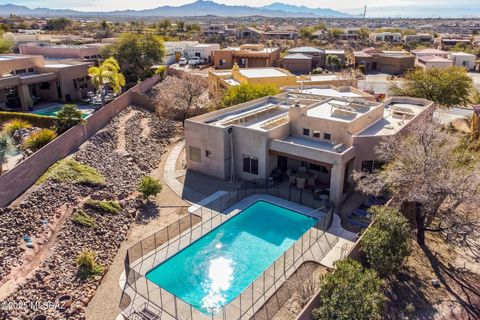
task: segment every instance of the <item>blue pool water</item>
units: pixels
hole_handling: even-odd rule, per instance
[[[257,201],[240,213],[173,256],[147,273],[148,279],[206,314],[215,314],[221,307],[234,299],[245,289],[298,239],[318,221],[315,219],[264,201]]]
[[[57,105],[59,106],[47,107],[49,108],[40,109],[32,111],[32,113],[40,115],[50,116],[55,117],[60,110],[62,109],[63,105]],[[78,108],[81,112],[82,110],[82,118],[85,119],[90,116],[91,112],[92,112],[91,108],[79,107]]]

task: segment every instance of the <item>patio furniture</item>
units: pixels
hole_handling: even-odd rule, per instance
[[[301,166],[298,168],[298,172],[301,173],[307,173],[307,167],[305,166]]]
[[[367,228],[369,225],[370,224],[365,222],[359,221],[354,219],[349,217],[349,218],[345,219],[347,220],[347,223],[357,226],[361,227],[362,228]]]
[[[282,177],[282,170],[279,168],[277,168],[273,170],[270,176],[274,181],[280,182]]]
[[[367,211],[360,209],[356,208],[358,209],[353,210],[353,215],[357,216],[361,218],[363,218],[370,219],[370,215]]]
[[[297,178],[296,181],[296,185],[298,189],[303,189],[301,190],[305,189],[306,179],[301,178]]]
[[[313,174],[315,175],[312,175],[312,177],[307,179],[307,186],[315,187],[317,178],[317,175]]]

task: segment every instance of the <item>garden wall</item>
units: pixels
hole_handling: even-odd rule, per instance
[[[6,206],[14,200],[35,183],[36,180],[54,163],[70,154],[89,138],[101,129],[115,116],[131,104],[137,104],[142,106],[142,100],[133,98],[131,96],[145,93],[161,79],[157,75],[138,84],[130,89],[89,117],[84,125],[78,125],[70,129],[20,163],[15,167],[0,177],[0,207]]]

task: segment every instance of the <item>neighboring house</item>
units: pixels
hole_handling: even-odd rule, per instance
[[[461,43],[467,44],[471,44],[471,40],[467,38],[442,38],[441,40],[441,44],[445,46],[454,46]]]
[[[448,59],[452,60],[454,66],[462,66],[466,68],[467,70],[471,70],[475,69],[476,63],[476,56],[473,54],[471,54],[463,52],[450,52],[448,55]]]
[[[236,34],[236,30],[235,28],[231,28],[226,24],[208,24],[210,25],[202,26],[202,31],[203,35],[208,37],[212,36],[216,36],[216,35],[228,37],[235,36]]]
[[[221,49],[219,44],[195,44],[197,45],[188,46],[186,50],[186,56],[189,58],[199,57],[199,58],[204,60],[205,62],[210,63],[213,61],[213,55],[214,51]]]
[[[403,41],[407,44],[420,43],[432,43],[434,42],[434,38],[433,35],[427,34],[418,34],[416,35],[406,35],[403,37]]]
[[[217,99],[221,98],[224,91],[230,87],[245,83],[258,84],[273,84],[279,87],[302,85],[320,85],[329,84],[337,86],[357,86],[357,80],[349,78],[343,78],[339,75],[303,75],[297,76],[282,68],[239,68],[237,64],[230,70],[213,70],[208,72],[208,82],[209,92],[211,96]]]
[[[289,54],[283,58],[280,63],[281,67],[295,74],[308,74],[314,67],[313,60],[312,56],[301,53],[292,53],[294,54]]]
[[[324,66],[325,62],[325,54],[324,50],[319,49],[312,47],[296,47],[288,50],[288,54],[282,59],[281,63],[282,67],[288,70],[293,73],[298,74],[305,74],[310,72],[311,70],[321,66]]]
[[[222,179],[252,180],[257,179],[268,180],[274,170],[283,172],[283,177],[301,168],[309,171],[309,181],[305,184],[295,184],[297,188],[315,188],[319,186],[328,191],[330,199],[338,211],[351,190],[352,181],[351,174],[353,170],[363,170],[372,171],[381,167],[384,163],[376,157],[375,148],[385,137],[400,134],[407,128],[409,124],[428,114],[427,110],[433,107],[433,103],[427,100],[405,97],[392,97],[382,103],[367,100],[353,89],[344,91],[330,87],[306,87],[302,89],[298,88],[287,88],[287,92],[273,97],[266,97],[188,119],[185,124],[185,136],[187,169]]]
[[[82,59],[89,60],[96,59],[100,58],[100,51],[101,47],[107,45],[102,43],[95,43],[89,44],[75,45],[59,44],[59,45],[34,42],[30,43],[19,44],[19,53],[26,55],[41,55],[47,59]]]
[[[363,66],[366,73],[367,72],[379,72],[391,74],[402,74],[406,71],[414,67],[415,63],[415,57],[406,51],[383,51],[372,48],[366,48],[361,51],[355,52],[354,55],[355,62],[354,63],[356,68]]]
[[[346,62],[346,57],[345,50],[341,49],[326,49],[325,51],[324,49],[325,61],[325,65],[323,66],[326,66],[326,57],[329,57],[327,56],[332,55],[338,57],[340,61],[340,68],[344,67]]]
[[[192,46],[200,44],[198,41],[164,41],[165,54],[163,60],[163,64],[170,65],[176,63],[182,57],[187,56],[187,49]]]
[[[433,68],[444,69],[453,66],[453,60],[439,56],[433,55],[431,56],[421,56],[417,58],[417,65],[425,69],[429,69]]]
[[[402,35],[401,33],[387,32],[383,32],[381,33],[373,33],[369,35],[369,38],[375,41],[384,42],[401,42],[402,40]]]
[[[88,91],[92,89],[88,76],[88,69],[91,65],[91,63],[82,62],[70,60],[61,60],[46,62],[42,56],[6,54],[0,56],[0,102],[5,108],[16,109],[27,111],[38,101],[59,101],[66,102],[85,98]]]
[[[449,57],[448,56],[448,52],[446,51],[441,50],[432,48],[426,48],[424,49],[419,49],[411,51],[411,52],[414,56],[418,58],[424,56],[439,56],[445,58]]]
[[[260,39],[264,37],[264,32],[260,30],[253,27],[240,27],[242,28],[237,28],[236,32],[236,36],[237,38],[250,39]]]
[[[231,47],[223,49],[216,49],[213,53],[213,64],[216,69],[231,69],[236,64],[240,67],[244,68],[253,67],[272,67],[277,66],[280,59],[280,48],[267,48],[262,44],[246,44],[239,47]]]
[[[349,28],[344,30],[344,33],[341,38],[344,40],[357,40],[359,30],[361,29],[359,28]]]

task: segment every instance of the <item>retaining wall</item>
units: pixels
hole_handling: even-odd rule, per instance
[[[15,167],[0,177],[0,207],[6,206],[14,200],[35,183],[35,182],[51,165],[75,151],[89,138],[105,126],[107,122],[131,104],[137,104],[141,106],[148,100],[143,94],[159,81],[159,76],[154,76],[138,84],[127,91],[90,116],[84,125],[78,125],[70,129],[42,148],[20,163]],[[144,99],[135,98],[140,94]],[[145,105],[145,107],[150,109],[150,105]]]

